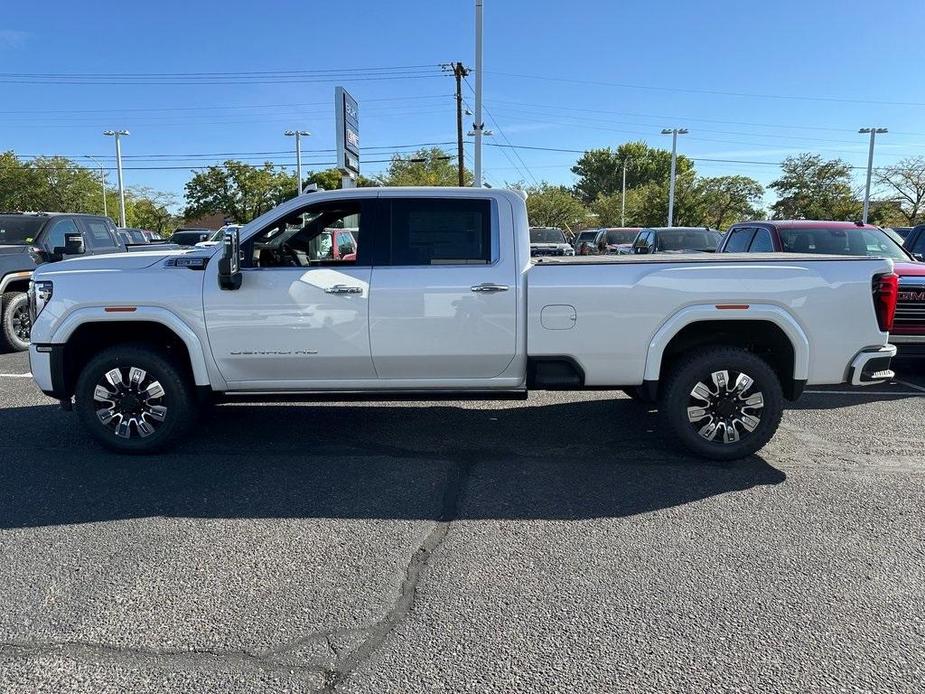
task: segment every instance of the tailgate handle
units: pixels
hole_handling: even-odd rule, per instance
[[[470,288],[472,292],[489,293],[508,291],[510,286],[490,283],[482,283],[484,284],[475,285]]]

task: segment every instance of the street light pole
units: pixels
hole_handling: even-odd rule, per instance
[[[626,184],[626,180],[627,160],[623,159],[622,182],[621,205],[621,227],[625,227],[625,206]]]
[[[102,163],[94,157],[90,155],[85,155],[85,157],[93,161],[99,166],[100,174],[100,179],[102,191],[102,199],[104,216],[108,217],[108,213],[106,195],[105,172]]]
[[[475,64],[475,109],[473,129],[475,134],[474,165],[474,176],[473,187],[482,187],[482,133],[484,126],[482,119],[482,80],[483,66],[482,62],[483,18],[483,0],[475,0],[476,23]]]
[[[687,128],[665,128],[661,130],[661,134],[672,134],[672,150],[670,176],[669,198],[668,221],[668,227],[673,226],[673,216],[675,189],[676,171],[676,164],[677,136],[680,134],[688,134]]]
[[[862,221],[865,225],[868,221],[869,204],[874,152],[876,134],[884,134],[888,132],[887,128],[882,128],[873,127],[869,128],[862,128],[857,131],[861,134],[870,134],[868,161]]]
[[[310,132],[303,130],[286,130],[284,133],[285,136],[295,136],[295,145],[297,173],[297,190],[299,195],[303,193],[302,171],[301,148],[300,140],[302,136],[311,136]]]
[[[130,135],[129,130],[106,130],[103,134],[107,136],[113,136],[115,140],[117,167],[117,175],[120,204],[120,227],[126,227],[124,189],[120,137]]]

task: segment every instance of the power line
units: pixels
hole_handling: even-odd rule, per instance
[[[417,65],[344,68],[318,69],[245,71],[189,72],[172,72],[164,73],[148,72],[126,73],[0,73],[0,77],[6,76],[27,77],[174,77],[248,75],[289,74],[316,74],[387,71],[433,68],[438,66],[431,64],[421,64]]]
[[[543,75],[534,75],[492,71],[486,71],[486,73],[521,79],[531,79],[616,88],[679,93],[687,93],[718,96],[730,96],[746,98],[757,98],[787,100],[830,102],[899,106],[913,106],[920,107],[925,106],[925,102],[892,101],[835,97],[830,97],[741,92],[720,90],[667,87],[589,80],[583,80],[554,77]]]
[[[144,107],[106,109],[54,109],[14,110],[0,111],[0,115],[16,115],[56,113],[65,114],[96,113],[113,115],[134,112],[153,112],[176,111],[182,112],[197,111],[232,110],[259,109],[298,108],[321,106],[330,106],[330,101],[316,102],[281,104],[193,106]],[[433,94],[431,95],[413,95],[375,98],[367,98],[363,100],[364,104],[372,102],[382,102],[444,98],[452,96],[452,94]]]

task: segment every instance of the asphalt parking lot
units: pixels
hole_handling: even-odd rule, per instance
[[[713,464],[688,458],[664,441],[654,413],[616,393],[537,394],[525,402],[290,405],[228,405],[217,408],[183,448],[156,458],[119,457],[97,448],[69,415],[34,389],[24,355],[6,355],[0,365],[0,691],[161,692],[384,692],[823,691],[918,692],[925,684],[925,367],[902,364],[901,381],[865,390],[813,389],[786,416],[779,434],[760,455],[740,464]]]

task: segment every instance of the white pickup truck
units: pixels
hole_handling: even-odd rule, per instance
[[[765,445],[778,427],[785,401],[797,398],[806,384],[875,383],[888,378],[895,349],[886,342],[897,297],[891,260],[810,255],[616,256],[531,260],[525,198],[513,191],[452,188],[368,188],[306,194],[287,202],[227,236],[220,247],[87,257],[39,267],[29,294],[32,314],[31,370],[40,390],[75,408],[84,425],[104,445],[123,452],[151,452],[176,442],[194,420],[197,406],[216,397],[393,398],[524,398],[529,389],[623,389],[640,399],[656,400],[667,431],[697,455],[726,460],[747,456]],[[331,229],[350,229],[353,246],[334,252]]]

